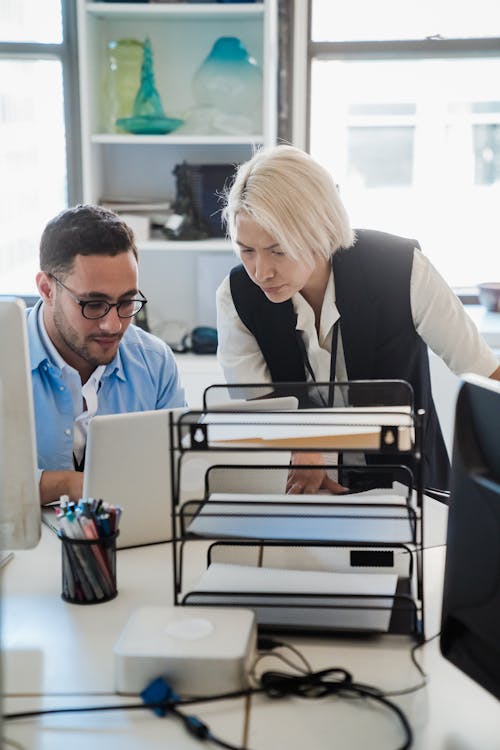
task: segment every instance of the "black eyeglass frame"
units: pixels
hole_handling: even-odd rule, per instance
[[[76,303],[80,306],[82,315],[86,320],[97,320],[106,316],[114,306],[116,307],[118,316],[122,319],[128,319],[133,317],[147,304],[147,300],[140,290],[137,292],[141,295],[141,299],[134,298],[113,303],[108,302],[104,300],[81,300],[62,282],[53,274],[50,272],[49,276],[54,279],[56,283],[64,289]],[[89,305],[97,305],[105,305],[106,309],[102,314],[90,317],[85,312]],[[124,315],[120,313],[120,306],[129,304],[134,302],[137,307],[132,314]]]

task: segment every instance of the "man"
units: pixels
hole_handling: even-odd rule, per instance
[[[131,229],[114,213],[98,206],[80,205],[63,211],[48,223],[41,237],[40,250],[40,270],[36,278],[41,300],[27,313],[40,477],[40,497],[42,505],[64,494],[77,501],[82,495],[84,455],[88,422],[93,415],[171,408],[186,405],[174,356],[166,344],[131,323],[133,317],[147,302],[138,287],[138,255]]]

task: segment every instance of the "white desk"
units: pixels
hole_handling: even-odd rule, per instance
[[[4,699],[4,712],[46,707],[136,702],[140,701],[113,695],[113,644],[133,609],[146,604],[172,604],[171,548],[167,545],[118,552],[118,597],[109,603],[87,606],[65,604],[60,597],[60,542],[51,532],[44,528],[40,545],[33,551],[18,552],[3,572],[3,647],[38,650],[38,658],[31,658],[30,666],[22,669],[16,653],[8,653],[4,670],[5,692],[24,695]],[[402,733],[395,716],[379,707],[356,700],[327,698],[311,702],[294,698],[276,702],[260,696],[252,698],[247,747],[256,750],[321,750],[334,747],[344,750],[391,750],[402,745]],[[421,691],[396,699],[408,716],[415,734],[414,748],[418,750],[500,750],[500,704],[440,656],[437,639],[416,652],[430,678],[429,685]],[[179,722],[172,718],[161,719],[146,711],[57,715],[6,723],[3,734],[28,750],[109,750],[185,750],[204,746],[187,735]],[[371,640],[295,637],[292,642],[300,647],[315,669],[338,665],[350,670],[356,680],[389,690],[415,685],[421,680],[409,657],[412,642],[406,637],[388,636]],[[243,740],[244,700],[238,700],[195,706],[190,711],[208,723],[213,733],[238,746]],[[431,635],[439,630],[441,589],[444,549],[439,547],[425,551],[425,581],[427,632]],[[271,659],[264,667],[282,669],[280,663]],[[85,692],[100,692],[106,695],[84,696]]]

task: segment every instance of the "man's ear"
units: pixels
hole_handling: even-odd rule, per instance
[[[50,275],[45,272],[41,271],[36,274],[36,282],[39,293],[45,303],[51,304],[53,297],[53,284]]]

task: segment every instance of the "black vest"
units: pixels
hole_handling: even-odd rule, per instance
[[[340,329],[349,380],[399,379],[409,382],[413,388],[415,409],[425,409],[423,432],[424,480],[426,486],[448,490],[449,476],[449,461],[432,397],[427,347],[416,331],[412,318],[410,300],[410,283],[414,248],[419,247],[417,242],[377,231],[359,230],[353,247],[335,252],[332,263],[335,283],[336,304],[340,314]],[[281,303],[271,303],[257,285],[252,282],[242,265],[232,269],[230,276],[231,294],[239,317],[256,339],[275,383],[306,382],[304,359],[296,333],[296,317],[291,300]],[[388,463],[386,457],[373,457],[377,462]]]

